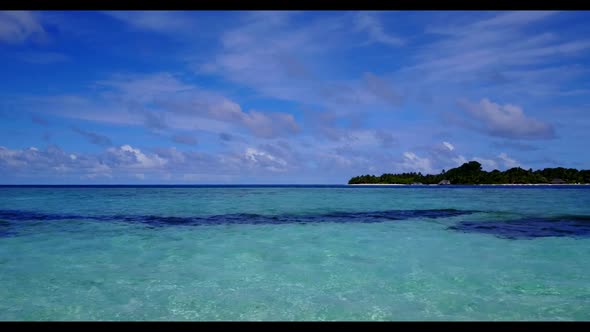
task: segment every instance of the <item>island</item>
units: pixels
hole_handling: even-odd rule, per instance
[[[348,184],[390,184],[413,185],[458,185],[497,184],[499,185],[506,184],[590,184],[590,170],[581,170],[560,167],[554,168],[546,168],[542,170],[526,170],[519,167],[511,168],[505,171],[500,171],[496,169],[490,172],[483,170],[481,164],[476,161],[470,161],[458,167],[447,170],[443,170],[438,174],[425,174],[413,172],[407,173],[393,174],[387,173],[380,176],[370,175],[363,175],[354,177],[349,180]]]

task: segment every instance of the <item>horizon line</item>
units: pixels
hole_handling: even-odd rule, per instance
[[[62,187],[86,187],[90,186],[99,187],[111,187],[115,186],[122,187],[127,186],[140,187],[159,186],[163,187],[166,186],[187,187],[196,186],[212,186],[216,187],[229,186],[233,186],[237,187],[242,186],[266,186],[270,187],[275,186],[324,186],[369,187],[381,187],[385,186],[396,187],[443,187],[488,186],[492,186],[496,187],[500,186],[519,187],[528,186],[526,187],[543,186],[590,186],[590,183],[562,184],[541,183],[535,184],[531,183],[525,184],[449,184],[445,185],[433,184],[384,184],[380,183],[374,184],[369,183],[351,184],[346,183],[322,184],[286,184],[282,183],[272,184],[196,184],[137,184],[124,183],[120,184],[0,184],[0,187],[53,187],[57,186]]]

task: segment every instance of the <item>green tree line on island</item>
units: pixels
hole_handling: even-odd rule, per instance
[[[424,174],[413,172],[407,173],[393,174],[387,173],[380,176],[370,175],[363,175],[354,177],[349,180],[348,184],[413,184],[417,183],[426,184],[438,184],[446,180],[453,184],[561,184],[590,183],[590,170],[581,170],[559,167],[533,171],[532,169],[526,170],[519,167],[511,168],[505,171],[494,170],[490,172],[483,170],[480,163],[475,161],[471,161],[456,168],[451,169],[447,171],[443,170],[440,174]]]

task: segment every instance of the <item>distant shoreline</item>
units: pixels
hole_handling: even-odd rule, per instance
[[[401,184],[414,185],[430,185],[434,184],[443,185],[470,185],[493,186],[530,186],[561,185],[584,185],[590,183],[590,170],[579,170],[572,168],[556,167],[558,168],[546,168],[534,171],[532,169],[526,170],[519,167],[515,167],[502,171],[495,169],[490,172],[483,170],[481,163],[474,161],[464,162],[461,166],[444,171],[444,169],[438,174],[423,174],[420,172],[406,172],[397,174],[385,173],[379,176],[367,174],[351,177],[347,184],[362,185],[397,185]]]
[[[553,184],[548,183],[544,184],[451,184],[447,185],[429,184],[414,185],[410,184],[347,184],[353,186],[414,186],[418,187],[423,186],[450,186],[459,185],[463,186],[467,185],[472,186],[586,186],[590,185],[590,184]]]

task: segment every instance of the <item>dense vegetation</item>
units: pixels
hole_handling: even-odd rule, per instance
[[[452,184],[543,184],[555,182],[562,180],[566,183],[570,184],[581,183],[590,183],[590,170],[583,170],[579,171],[576,169],[559,167],[533,171],[532,169],[526,170],[519,167],[512,168],[505,171],[494,170],[490,172],[482,170],[481,164],[475,161],[471,161],[460,166],[435,175],[417,173],[385,174],[380,176],[368,175],[364,175],[351,178],[348,183],[351,184],[411,184],[415,183],[430,184],[437,184],[444,180],[448,180]]]

